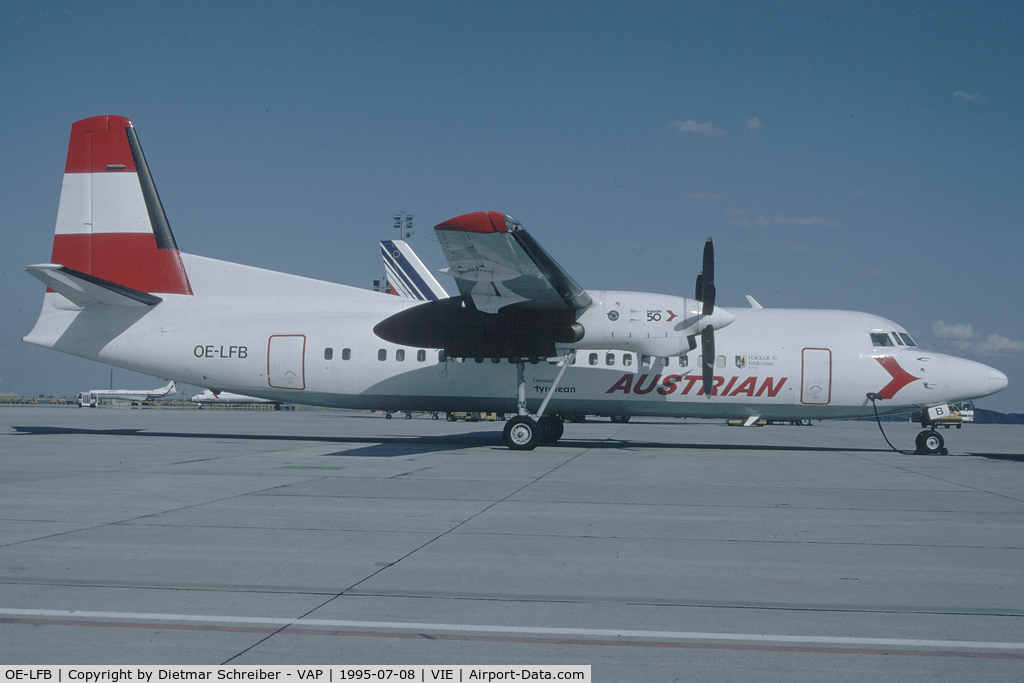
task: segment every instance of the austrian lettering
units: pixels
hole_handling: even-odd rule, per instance
[[[679,395],[689,395],[696,385],[696,395],[705,395],[700,375],[686,375],[672,374],[664,376],[643,374],[637,375],[626,373],[605,392],[609,394],[616,393],[646,395],[656,390],[659,395],[666,396],[674,394],[678,391]],[[747,377],[741,380],[736,375],[726,380],[725,376],[715,376],[711,395],[760,397],[764,395],[772,399],[778,395],[788,378],[767,377],[759,383],[759,378],[755,376]]]

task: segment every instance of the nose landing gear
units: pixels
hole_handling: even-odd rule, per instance
[[[916,449],[915,454],[922,455],[932,455],[937,454],[944,455],[948,455],[948,450],[944,448],[944,440],[941,434],[933,429],[928,429],[919,433],[916,439]]]
[[[931,423],[930,428],[922,431],[916,436],[916,450],[913,454],[922,455],[948,455],[948,451],[944,446],[944,439],[936,430],[935,424]],[[900,451],[893,446],[885,434],[877,409],[876,401],[882,400],[882,396],[876,393],[867,393],[866,398],[871,401],[875,414],[877,424],[886,442],[893,451],[910,455],[910,451]],[[922,418],[922,426],[928,427],[929,423]],[[927,415],[923,411],[922,416]]]

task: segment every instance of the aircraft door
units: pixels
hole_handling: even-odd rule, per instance
[[[831,350],[823,348],[804,348],[802,354],[802,374],[801,403],[808,405],[826,405],[830,403],[831,397],[831,387],[832,363]]]
[[[268,378],[269,386],[276,388],[296,389],[300,390],[304,389],[304,351],[306,339],[304,335],[274,335],[269,338],[268,347]]]

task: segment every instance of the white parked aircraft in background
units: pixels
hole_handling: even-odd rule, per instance
[[[215,391],[207,389],[200,393],[192,396],[189,401],[200,404],[200,408],[204,404],[274,404],[280,407],[280,402],[261,398],[223,391]]]
[[[102,115],[76,122],[72,129],[51,260],[26,269],[48,286],[39,320],[24,340],[40,346],[179,381],[282,402],[391,411],[488,411],[516,413],[503,430],[508,447],[527,450],[562,437],[564,417],[574,415],[647,415],[790,420],[860,417],[934,408],[995,393],[1007,385],[1006,375],[984,364],[919,349],[901,325],[875,315],[835,310],[765,309],[748,297],[752,308],[729,311],[716,306],[713,248],[708,240],[694,299],[664,294],[582,289],[516,220],[497,212],[465,214],[435,227],[460,295],[426,302],[180,253],[129,119]],[[939,452],[944,444],[936,431],[926,430],[918,436],[918,450]]]
[[[167,397],[173,394],[177,393],[176,383],[172,380],[166,386],[150,390],[101,389],[93,390],[87,393],[99,399],[115,399],[126,400],[136,402],[143,402]]]

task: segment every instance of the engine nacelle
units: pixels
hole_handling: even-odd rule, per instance
[[[701,303],[693,299],[668,295],[637,292],[607,291],[589,291],[594,303],[577,319],[586,332],[581,342],[561,346],[583,349],[618,349],[656,357],[670,357],[683,355],[691,349],[690,337],[697,335],[710,323],[718,330],[735,320],[732,315],[718,306],[711,316],[701,315]]]

